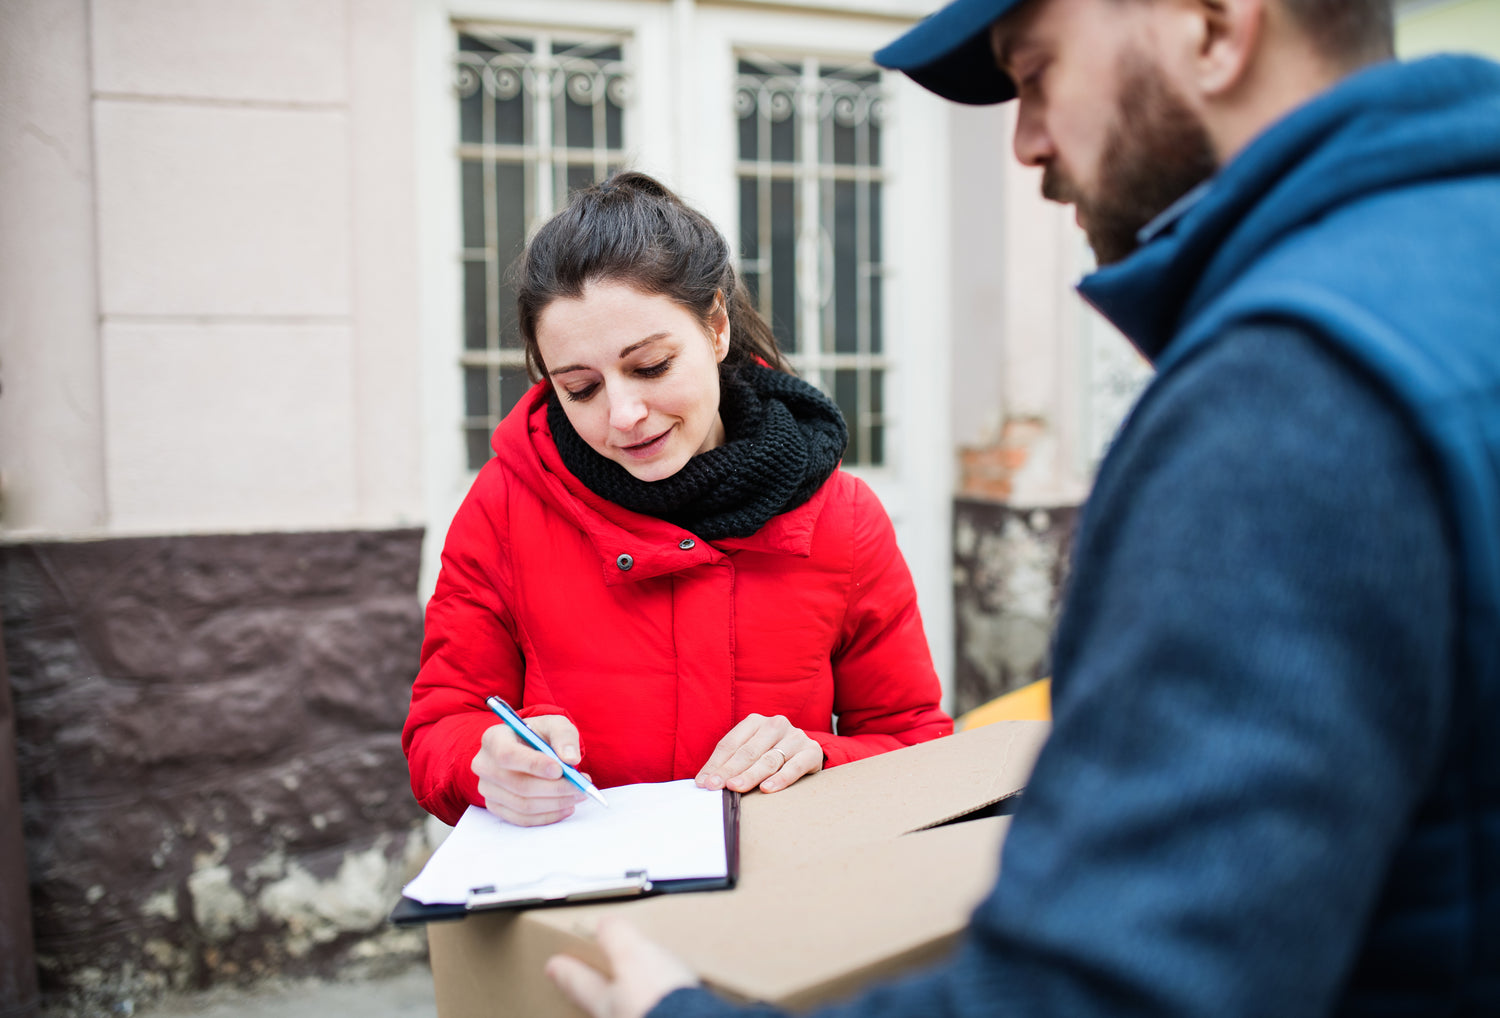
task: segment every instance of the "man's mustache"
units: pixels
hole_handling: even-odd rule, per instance
[[[1041,186],[1041,194],[1045,199],[1064,204],[1077,204],[1080,197],[1070,181],[1054,163],[1045,166]]]

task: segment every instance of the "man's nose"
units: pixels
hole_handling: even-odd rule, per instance
[[[1013,136],[1013,151],[1018,161],[1024,166],[1041,166],[1048,162],[1054,155],[1052,144],[1039,115],[1034,111],[1028,108],[1028,104],[1018,101],[1017,118]]]

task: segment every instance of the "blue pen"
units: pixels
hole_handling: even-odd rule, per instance
[[[489,696],[486,700],[487,705],[512,731],[532,748],[557,761],[561,767],[565,778],[581,790],[607,808],[608,803],[592,782],[572,766],[562,760],[551,746],[530,728],[525,723],[506,702],[497,696]]]

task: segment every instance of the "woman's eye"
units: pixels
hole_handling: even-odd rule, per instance
[[[664,374],[670,367],[673,359],[669,357],[655,364],[642,367],[637,370],[637,374],[649,378],[657,377]]]
[[[598,388],[597,383],[593,383],[576,389],[564,389],[565,396],[569,401],[576,402],[583,402],[590,398]]]

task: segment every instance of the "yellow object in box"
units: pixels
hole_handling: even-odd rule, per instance
[[[955,731],[963,731],[1000,721],[1021,720],[1051,721],[1050,678],[1045,678],[1000,696],[961,715],[955,722]]]

